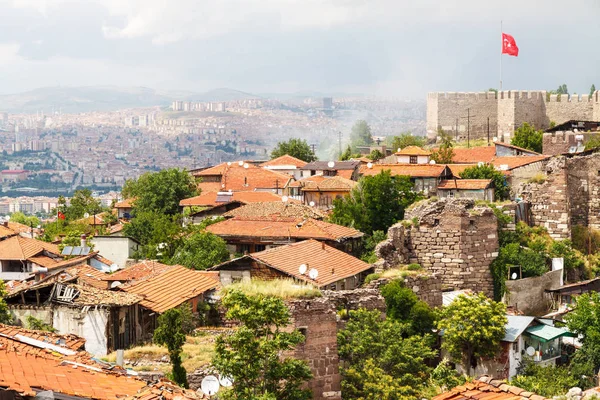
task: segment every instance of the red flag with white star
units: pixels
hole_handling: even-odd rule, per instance
[[[505,33],[502,33],[502,54],[507,54],[511,56],[518,56],[519,50],[519,49],[513,36],[510,35]]]

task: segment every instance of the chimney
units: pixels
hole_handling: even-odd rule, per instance
[[[82,234],[80,238],[80,243],[81,247],[87,247],[86,238],[87,238],[85,234]]]

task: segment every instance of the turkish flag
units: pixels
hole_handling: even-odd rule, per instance
[[[511,56],[518,56],[519,50],[519,49],[516,44],[514,37],[508,34],[502,33],[502,54],[507,54]]]
[[[59,211],[57,215],[58,219],[65,220],[65,215],[61,212]]]

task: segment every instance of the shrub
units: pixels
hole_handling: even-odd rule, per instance
[[[412,263],[407,266],[407,270],[412,271],[421,270],[422,268],[422,266],[420,264]]]
[[[545,182],[547,178],[545,174],[541,173],[538,173],[528,179],[527,183],[533,183],[540,184]]]
[[[364,285],[367,285],[373,281],[374,281],[380,278],[381,274],[377,273],[374,273],[367,275],[364,282]]]

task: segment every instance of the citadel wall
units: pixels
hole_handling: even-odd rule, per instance
[[[446,93],[440,92],[429,93],[427,99],[427,134],[429,139],[435,139],[438,128],[456,135],[458,125],[458,135],[462,138],[466,137],[467,125],[467,110],[470,109],[470,126],[471,138],[487,138],[487,118],[490,117],[490,136],[498,137],[502,140],[508,140],[517,128],[526,122],[534,126],[538,129],[548,129],[551,121],[559,124],[572,120],[583,120],[587,121],[600,120],[600,91],[596,91],[592,96],[586,95],[552,95],[548,96],[546,91],[501,91],[497,93],[492,92],[468,93],[450,92]]]

